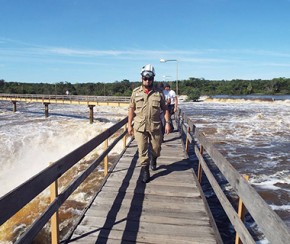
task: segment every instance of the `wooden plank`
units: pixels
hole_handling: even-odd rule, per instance
[[[157,160],[157,170],[161,169],[164,170],[170,171],[172,172],[185,171],[192,168],[193,165],[188,164],[188,162],[183,161],[185,160],[180,160],[174,163],[171,162],[167,159],[159,158]],[[140,163],[133,163],[129,161],[124,161],[120,162],[115,169],[115,171],[118,171],[120,169],[129,169],[131,168],[142,167],[138,164]],[[175,156],[175,160],[177,160],[176,158]]]
[[[99,206],[89,208],[86,215],[88,216],[95,217],[93,216],[98,217],[117,218],[121,216],[120,218],[127,218],[130,212],[130,216],[134,216],[138,217],[143,216],[157,216],[161,218],[164,217],[173,219],[190,220],[192,221],[197,219],[200,220],[208,220],[209,218],[206,212],[204,211],[192,209],[191,212],[182,211],[180,207],[180,209],[175,209],[174,211],[171,209],[160,211],[160,209],[154,208],[149,209],[147,208],[126,208],[123,206],[113,206],[119,209],[117,213],[112,212],[108,213],[108,209],[99,209],[100,204]]]
[[[118,217],[118,218],[97,217],[87,216],[83,220],[81,225],[84,227],[89,226],[95,228],[111,228],[114,226],[118,227],[114,229],[124,230],[126,227],[120,223],[126,223],[130,222],[131,225],[139,225],[139,223],[144,224],[144,228],[145,232],[155,233],[158,234],[158,233],[163,234],[159,230],[161,225],[164,232],[168,233],[168,228],[172,227],[175,228],[179,228],[187,231],[181,235],[189,236],[192,234],[187,232],[191,229],[197,226],[201,227],[204,226],[208,226],[209,221],[206,219],[195,219],[193,226],[192,219],[187,219],[184,221],[179,218],[173,218],[167,217],[153,216],[141,215],[139,218],[134,215],[135,219],[131,216],[123,218]],[[152,225],[149,229],[148,225]],[[155,226],[154,230],[151,229]],[[170,224],[170,227],[166,226]]]
[[[201,194],[199,192],[195,192],[191,190],[193,189],[187,188],[188,191],[182,187],[178,187],[173,186],[169,187],[165,186],[159,186],[158,188],[150,187],[151,188],[147,187],[145,189],[139,188],[130,187],[125,186],[121,186],[118,190],[120,192],[131,192],[149,194],[154,194],[162,196],[170,196],[189,197],[194,197]],[[105,185],[104,187],[104,191],[106,188],[110,188],[109,190],[113,189],[112,188]]]
[[[155,223],[151,223],[131,220],[127,221],[123,220],[116,222],[108,222],[105,226],[96,224],[92,219],[88,220],[89,219],[84,219],[84,225],[79,225],[75,233],[76,234],[81,235],[89,232],[93,236],[98,236],[103,228],[110,230],[108,231],[114,230],[118,230],[132,232],[138,230],[138,233],[149,234],[163,235],[185,237],[198,237],[202,236],[205,237],[214,236],[211,228],[207,225],[177,225],[162,223],[163,224]],[[106,218],[104,221],[106,222]]]
[[[151,171],[150,173],[151,177],[150,186],[152,185],[157,186],[161,185],[166,185],[170,186],[171,185],[189,187],[196,186],[196,183],[193,178],[193,174],[191,170],[189,172],[181,173],[176,173],[168,172],[160,170],[158,170],[153,172]],[[135,171],[130,177],[124,178],[125,176],[126,168],[124,168],[117,172],[112,174],[112,175],[107,181],[107,186],[109,185],[121,183],[120,182],[121,179],[125,179],[122,182],[123,184],[127,182],[133,185],[140,181],[140,172],[139,170],[135,170]]]
[[[149,194],[144,196],[144,194],[139,194],[133,193],[134,194],[132,197],[132,192],[128,197],[129,193],[123,194],[117,193],[116,196],[109,197],[107,194],[105,195],[104,194],[97,198],[94,202],[95,203],[109,202],[114,203],[121,201],[124,203],[127,201],[132,201],[127,203],[132,205],[136,203],[140,204],[142,203],[144,207],[147,204],[151,205],[166,206],[170,206],[173,208],[181,208],[178,206],[181,206],[186,205],[182,208],[185,209],[190,209],[192,206],[203,205],[203,201],[200,196],[197,193],[195,197],[189,197],[169,196],[165,196]],[[107,196],[105,197],[107,198],[103,197],[102,196]]]
[[[134,192],[127,192],[127,193],[123,195],[125,200],[126,199],[133,199],[133,197],[135,201],[140,201],[145,199],[150,202],[161,202],[159,203],[166,202],[174,202],[177,204],[189,204],[194,201],[200,201],[200,196],[194,197],[189,197],[169,196],[162,196],[151,194],[144,195],[143,193],[139,194]],[[108,199],[112,202],[120,193],[117,191],[111,190],[113,191],[101,191],[98,196],[98,199]]]
[[[150,202],[145,200],[141,201],[132,201],[132,199],[124,199],[122,197],[115,199],[112,204],[112,202],[107,200],[108,199],[99,199],[95,201],[93,207],[92,205],[92,209],[97,208],[102,208],[110,210],[111,206],[121,206],[125,209],[129,208],[130,210],[134,209],[139,210],[143,209],[147,211],[149,211],[153,209],[160,211],[168,211],[185,212],[190,213],[193,209],[197,211],[205,211],[204,205],[202,200],[197,201],[190,204],[176,204],[173,202]]]
[[[101,218],[109,220],[113,220],[117,222],[123,219],[130,220],[134,220],[138,219],[143,222],[152,222],[162,224],[169,223],[182,226],[185,225],[193,225],[193,220],[196,226],[200,224],[204,225],[208,225],[209,219],[205,212],[200,211],[196,211],[191,213],[185,219],[177,213],[175,214],[163,212],[157,213],[159,212],[152,212],[142,210],[141,212],[137,210],[137,211],[132,210],[128,211],[128,209],[123,209],[115,215],[108,215],[108,212],[104,210],[100,211],[96,211],[92,209],[88,212],[83,221],[81,225],[87,225],[84,221],[88,218]]]
[[[167,179],[171,178],[175,178],[186,177],[192,178],[193,174],[192,168],[190,167],[184,167],[181,165],[169,165],[167,166],[160,164],[157,163],[157,171],[153,172],[151,171],[150,173],[152,176],[155,175],[154,179],[161,178]],[[118,166],[120,167],[116,167],[112,173],[112,177],[125,177],[128,173],[128,169],[130,169],[130,174],[133,170],[136,171],[131,174],[133,175],[129,177],[138,178],[140,174],[140,167],[134,167]]]
[[[182,178],[182,179],[179,177],[168,177],[168,178],[164,180],[163,177],[156,177],[156,175],[151,173],[151,179],[150,183],[154,184],[155,187],[164,186],[172,186],[174,183],[174,186],[183,187],[190,187],[195,184],[192,179],[188,178]],[[107,181],[107,186],[113,186],[113,184],[117,184],[120,177],[115,177]],[[139,179],[137,178],[132,177],[131,180],[132,181],[136,181]],[[129,182],[131,182],[127,180],[122,183]],[[176,181],[176,182],[173,181],[177,180]]]
[[[136,232],[126,232],[118,230],[112,230],[108,233],[101,233],[101,238],[100,236],[96,237],[89,235],[85,236],[79,235],[74,235],[72,241],[74,243],[82,239],[82,243],[102,243],[101,240],[105,240],[104,244],[105,243],[111,243],[110,240],[116,240],[120,243],[129,243],[127,242],[138,243],[167,244],[210,244],[217,243],[211,236],[200,236],[190,237],[173,235],[169,235],[153,234],[147,233],[145,234],[140,232],[134,233]]]

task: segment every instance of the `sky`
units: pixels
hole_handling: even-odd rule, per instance
[[[183,80],[192,77],[212,80],[251,79],[271,79],[279,77],[290,78],[290,0],[146,0],[142,1],[134,0],[0,0],[0,80],[37,83],[42,82],[50,83],[63,82],[77,83],[96,82],[112,82],[125,80],[139,81],[141,67],[151,63],[155,68],[157,81]],[[163,63],[159,59],[173,60]]]

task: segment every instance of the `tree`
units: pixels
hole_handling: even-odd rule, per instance
[[[195,102],[199,100],[201,94],[199,90],[195,88],[190,88],[189,90],[188,88],[187,95],[187,101],[195,101]]]
[[[290,94],[290,78],[281,77],[270,80],[263,80],[259,79],[253,80],[244,80],[240,79],[226,80],[206,80],[203,78],[196,78],[192,77],[186,80],[179,80],[179,94],[188,95],[190,100],[197,100],[201,94],[204,95],[238,95],[257,94],[261,95],[266,94],[276,94],[285,95]],[[67,89],[71,94],[76,95],[112,96],[130,96],[134,88],[140,86],[140,81],[131,82],[128,80],[118,81],[110,83],[95,82],[70,84],[70,82],[46,83],[31,83],[7,82],[0,78],[0,92],[3,93],[30,94],[53,94],[64,95]],[[173,88],[175,83],[170,83]]]
[[[250,82],[247,87],[247,94],[251,94],[253,90],[253,88],[251,82]]]
[[[4,92],[5,81],[2,79],[0,79],[0,92]]]

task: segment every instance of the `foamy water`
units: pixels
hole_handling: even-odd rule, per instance
[[[221,100],[208,100],[197,103],[180,103],[181,109],[192,118],[197,127],[203,130],[208,138],[213,141],[218,149],[233,165],[241,173],[247,173],[250,177],[250,182],[268,203],[290,227],[290,168],[289,164],[290,132],[290,100],[273,102],[232,100]],[[0,102],[0,196],[5,194],[49,165],[89,140],[127,115],[127,108],[94,107],[94,124],[89,124],[89,110],[86,106],[49,104],[49,118],[44,118],[44,108],[42,104],[17,103],[17,113],[12,113],[12,102]],[[70,218],[78,215],[91,194],[96,188],[102,174],[97,173],[87,180],[86,185],[76,191],[61,211],[62,220],[60,229],[65,232]],[[17,217],[17,223],[13,226],[14,222],[8,225],[5,240],[0,232],[0,243],[8,243],[16,238],[29,224],[27,220],[27,213],[32,215],[31,208]],[[48,201],[48,193],[44,193],[41,199],[35,204],[45,207]],[[80,163],[71,174],[78,174],[84,166]],[[113,154],[121,151],[121,144],[114,149]],[[88,155],[85,161],[89,162],[92,156]],[[47,234],[43,234],[42,240],[47,239]],[[93,154],[101,151],[102,147]],[[38,216],[31,216],[32,219]],[[64,187],[65,183],[59,187]]]
[[[181,104],[180,107],[206,135],[214,144],[217,148],[233,165],[241,174],[248,174],[250,177],[250,182],[267,202],[280,216],[290,228],[290,210],[289,206],[290,198],[290,126],[290,100],[274,101],[242,100],[214,99],[208,99],[202,102],[194,103],[193,102]]]
[[[19,112],[13,113],[11,103],[7,103],[2,102],[0,109],[0,153],[1,157],[0,162],[0,196],[6,193],[15,187],[43,169],[48,166],[50,162],[54,162],[67,154],[91,139],[107,128],[111,127],[114,124],[121,118],[126,116],[126,108],[102,108],[96,107],[94,111],[95,122],[91,125],[88,118],[89,114],[87,106],[67,105],[49,105],[49,110],[50,116],[46,119],[43,111],[45,107],[41,104],[33,104],[17,103]],[[105,113],[105,109],[110,110]]]
[[[49,105],[49,117],[45,119],[44,112],[44,105],[37,103],[17,103],[17,112],[13,114],[11,102],[0,102],[0,186],[0,196],[2,196],[45,168],[52,162],[56,161],[77,148],[127,116],[127,108],[123,107],[100,107],[96,106],[94,109],[94,124],[89,124],[89,110],[87,106],[71,105]],[[100,165],[97,170],[78,188],[60,210],[60,215],[61,221],[60,225],[61,235],[64,235],[80,213],[96,190],[103,177],[103,169]],[[46,189],[37,199],[0,227],[0,243],[13,243],[17,238],[46,207],[49,201],[49,193]],[[67,174],[63,176],[59,182],[59,192],[77,175],[103,150],[103,145],[101,145],[72,168]],[[46,226],[37,238],[36,243],[49,243],[49,226]],[[122,150],[122,142],[119,142],[110,154],[109,161]],[[34,210],[39,208],[39,212]]]

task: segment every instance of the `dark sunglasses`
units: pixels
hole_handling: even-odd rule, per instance
[[[153,77],[148,77],[142,76],[142,78],[144,81],[148,80],[149,81],[153,81]]]

